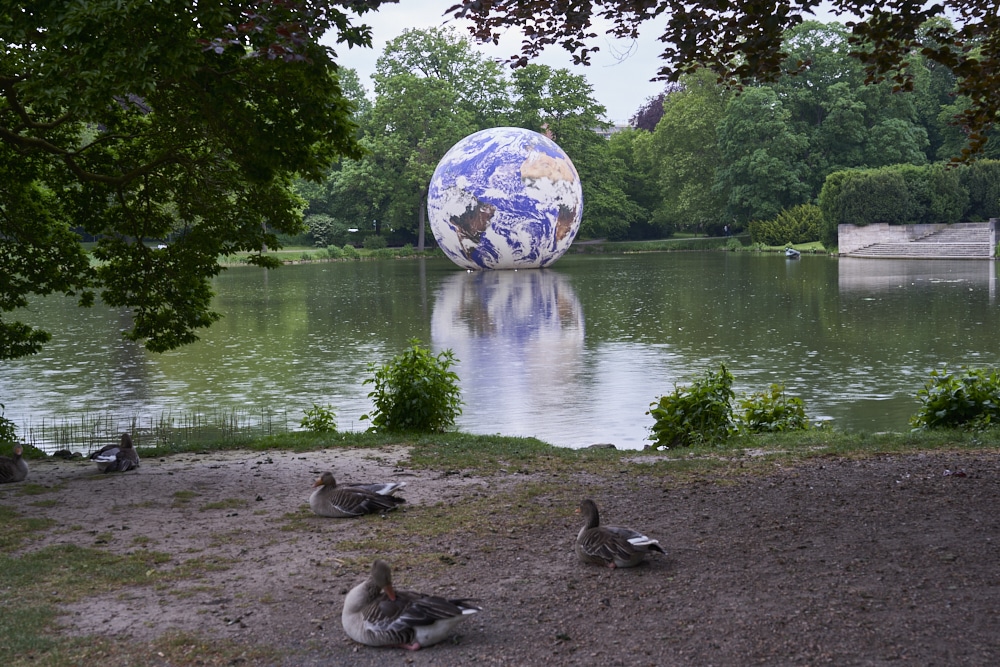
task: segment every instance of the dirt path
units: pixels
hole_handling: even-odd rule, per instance
[[[0,504],[21,504],[23,512],[54,519],[59,524],[34,546],[63,542],[124,552],[147,549],[172,555],[146,582],[65,607],[65,632],[149,641],[167,631],[182,631],[275,648],[272,665],[819,665],[1000,665],[1000,453],[891,456],[860,461],[827,459],[761,476],[683,485],[669,477],[643,477],[621,464],[601,476],[567,473],[480,478],[408,469],[405,448],[386,450],[330,450],[305,454],[232,452],[144,460],[139,472],[100,476],[88,462],[34,461],[29,482],[52,488],[37,496],[17,496],[16,485],[0,486]],[[359,647],[346,638],[339,623],[342,600],[376,555],[397,563],[396,586],[478,598],[485,610],[466,623],[457,641],[415,652]],[[579,524],[572,510],[584,494],[598,502],[604,521],[638,528],[659,539],[669,554],[641,568],[614,571],[578,563],[571,551]],[[344,480],[407,480],[405,510],[386,517],[340,520],[313,517],[306,506],[312,480],[327,468]],[[199,574],[168,585],[155,585],[160,574],[186,566]],[[430,529],[453,513],[459,515],[453,532]],[[393,543],[418,518],[422,530]]]

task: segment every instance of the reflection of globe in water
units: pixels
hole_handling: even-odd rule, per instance
[[[435,349],[452,349],[458,360],[456,371],[461,379],[462,398],[475,418],[472,422],[459,418],[458,427],[468,432],[540,437],[554,443],[568,431],[565,421],[578,423],[582,416],[564,406],[585,404],[589,397],[581,396],[585,331],[583,309],[569,280],[556,271],[457,272],[444,279],[436,295],[431,322],[431,340]],[[463,372],[462,368],[472,368],[476,372]]]
[[[540,133],[520,128],[501,127],[480,131],[461,140],[441,159],[430,181],[428,196],[428,214],[433,233],[440,247],[453,262],[467,269],[506,269],[546,267],[566,252],[578,232],[583,208],[581,183],[574,165],[557,144]]]

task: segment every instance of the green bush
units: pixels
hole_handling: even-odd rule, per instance
[[[339,259],[343,258],[345,254],[343,249],[341,247],[334,245],[329,245],[326,249],[328,257],[332,259]]]
[[[313,403],[312,407],[308,410],[304,411],[304,416],[300,423],[301,427],[310,431],[320,433],[336,431],[336,416],[331,405],[323,406]]]
[[[738,402],[741,412],[738,416],[738,422],[741,429],[751,433],[758,433],[806,430],[810,427],[801,398],[788,396],[782,384],[771,384],[768,390],[747,395]]]
[[[655,448],[665,448],[706,444],[718,444],[733,434],[735,427],[733,420],[731,403],[735,395],[732,389],[733,377],[723,364],[718,373],[708,372],[702,380],[697,380],[687,387],[676,387],[673,393],[661,397],[651,405],[647,413],[653,416],[655,422],[651,429],[651,439]]]
[[[345,244],[342,249],[344,259],[345,258],[352,259],[356,259],[360,257],[360,254],[357,249],[353,246],[349,244]]]
[[[363,247],[368,250],[378,250],[387,248],[387,241],[382,235],[373,234],[372,235],[366,236],[363,241]]]
[[[924,387],[916,393],[921,406],[918,412],[910,418],[910,424],[914,429],[959,428],[974,430],[995,426],[1000,420],[1000,375],[996,369],[973,369],[963,368],[960,374],[952,374],[945,369],[932,371]]]
[[[752,221],[748,226],[751,238],[754,243],[760,243],[766,246],[779,246],[793,244],[807,243],[819,240],[821,235],[823,216],[819,207],[811,204],[802,204],[783,211],[777,215],[775,219],[766,221]]]
[[[456,418],[462,413],[458,376],[448,369],[456,362],[452,350],[445,350],[435,356],[426,348],[421,347],[419,339],[411,339],[409,349],[396,356],[386,365],[378,367],[373,363],[368,364],[373,376],[365,380],[363,384],[374,384],[374,389],[368,395],[374,403],[373,415],[362,415],[361,420],[371,420],[371,431],[407,431],[438,432],[454,425]]]

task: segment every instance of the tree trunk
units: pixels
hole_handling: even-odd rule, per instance
[[[428,188],[422,189],[418,214],[418,238],[417,251],[423,252],[425,248],[425,232],[426,210],[428,192]]]

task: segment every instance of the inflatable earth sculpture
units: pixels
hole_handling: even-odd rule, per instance
[[[549,266],[566,252],[579,230],[583,205],[582,189],[578,173],[568,156],[554,141],[539,133],[521,128],[499,127],[474,133],[455,144],[440,161],[431,179],[428,194],[428,215],[433,234],[442,250],[457,265],[470,270],[537,268]]]

